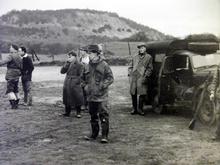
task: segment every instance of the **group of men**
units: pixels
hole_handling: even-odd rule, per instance
[[[7,84],[7,88],[6,93],[8,96],[9,101],[12,109],[17,109],[18,107],[19,102],[20,98],[19,93],[19,88],[18,88],[20,76],[24,93],[24,101],[23,105],[26,106],[31,106],[32,104],[31,83],[32,76],[32,72],[34,69],[33,63],[31,57],[28,56],[26,48],[22,46],[18,47],[17,45],[11,44],[9,50],[9,54],[5,59],[1,60],[0,61],[0,66],[5,65],[7,65],[7,70],[5,80],[6,78]]]
[[[61,69],[61,73],[66,75],[63,88],[63,102],[65,106],[65,111],[64,116],[70,116],[71,109],[74,108],[76,111],[76,117],[80,119],[81,115],[80,114],[82,107],[88,107],[91,118],[91,135],[84,137],[88,140],[95,140],[99,133],[99,118],[101,122],[102,137],[101,140],[102,143],[108,143],[109,124],[108,103],[108,87],[112,84],[114,80],[112,72],[108,64],[106,63],[102,54],[102,50],[99,45],[90,45],[80,49],[81,53],[80,59],[77,58],[77,54],[72,51],[68,53],[68,57],[65,63]],[[128,69],[128,75],[130,79],[130,92],[132,100],[133,110],[131,113],[133,115],[137,114],[144,115],[143,106],[147,95],[148,81],[153,69],[152,61],[152,57],[147,53],[147,46],[143,43],[138,45],[139,53],[135,56],[134,56]]]
[[[76,117],[79,118],[81,117],[80,111],[82,106],[86,107],[87,103],[91,119],[90,120],[92,133],[88,136],[84,136],[86,140],[95,140],[99,133],[100,128],[99,123],[99,119],[101,123],[101,143],[108,143],[109,125],[108,102],[108,87],[112,84],[114,80],[112,70],[103,58],[101,50],[98,45],[90,45],[84,49],[80,49],[83,53],[82,58],[78,59],[77,55],[74,51],[68,52],[68,57],[65,63],[61,69],[61,73],[66,75],[64,82],[63,91],[63,102],[65,106],[65,111],[64,116],[70,116],[71,109],[75,107],[76,113]]]
[[[108,99],[108,87],[114,82],[113,74],[111,69],[104,59],[102,48],[100,45],[89,45],[80,49],[81,54],[80,57],[73,51],[68,53],[68,57],[61,69],[61,74],[66,74],[63,87],[63,102],[65,106],[65,112],[62,116],[69,117],[72,109],[76,109],[76,117],[81,119],[81,110],[88,107],[91,118],[90,122],[91,124],[91,134],[85,137],[86,140],[95,140],[100,132],[99,119],[101,123],[101,135],[102,133],[101,143],[107,143],[108,141],[109,128]],[[7,85],[7,92],[12,109],[17,109],[19,100],[18,90],[18,86],[20,75],[24,91],[24,105],[32,105],[31,88],[31,82],[32,72],[34,68],[31,58],[27,55],[25,47],[18,48],[16,45],[10,45],[10,55],[4,60],[0,60],[0,65],[7,64],[7,71],[6,75]],[[146,45],[143,44],[138,45],[139,50],[138,54],[134,56],[128,70],[130,79],[130,91],[132,99],[133,111],[130,113],[133,115],[137,114],[144,115],[143,106],[147,93],[147,84],[153,68],[152,65],[152,57],[146,53]]]
[[[109,125],[109,117],[108,110],[109,112],[108,99],[108,89],[114,80],[112,71],[108,64],[105,62],[102,50],[99,45],[90,45],[80,49],[81,54],[80,57],[73,51],[69,52],[67,59],[61,69],[61,74],[66,74],[66,75],[63,87],[63,102],[65,106],[65,112],[62,116],[69,117],[72,109],[76,109],[76,117],[81,119],[81,110],[88,108],[90,116],[91,132],[90,136],[85,136],[85,140],[94,140],[98,137],[100,128],[101,126],[101,143],[108,143]],[[0,66],[6,64],[7,64],[7,71],[6,75],[7,85],[7,89],[6,93],[8,96],[12,109],[17,109],[19,101],[18,88],[19,78],[21,77],[24,94],[24,105],[32,105],[31,84],[32,72],[34,68],[31,58],[27,54],[25,46],[19,48],[15,45],[10,45],[10,53],[5,60],[0,60]],[[137,46],[139,50],[137,55],[133,56],[130,64],[128,68],[128,73],[130,85],[130,91],[133,109],[130,115],[144,115],[143,106],[147,98],[148,87],[149,79],[153,70],[152,57],[147,52],[147,46],[143,43]],[[216,138],[220,139],[220,123],[219,121]],[[98,124],[100,119],[101,125]]]

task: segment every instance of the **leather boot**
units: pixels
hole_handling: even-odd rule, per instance
[[[32,94],[29,92],[27,95],[27,104],[28,106],[32,106]]]
[[[16,108],[15,109],[19,108],[18,107],[18,106],[20,99],[16,99],[18,100],[15,100],[15,104]]]
[[[83,137],[87,140],[95,140],[97,137],[99,133],[99,127],[98,123],[91,123],[92,133],[91,135]]]
[[[26,103],[27,105],[28,99],[27,92],[24,92],[24,103]]]
[[[9,101],[11,105],[11,109],[17,109],[16,100],[9,100]]]
[[[105,119],[103,119],[104,121],[103,120],[101,124],[102,128],[102,134],[101,143],[108,143],[108,139],[109,129],[109,122]]]
[[[138,114],[144,116],[142,115],[146,115],[145,114],[143,110],[144,100],[145,102],[144,98],[145,100],[145,96],[144,95],[140,95],[142,96],[139,96],[139,103],[138,108],[139,110]]]
[[[68,117],[70,116],[71,108],[71,106],[65,106],[65,114],[64,112],[63,116]]]
[[[81,108],[82,107],[78,106],[76,108],[76,116],[77,118],[81,118]]]
[[[133,110],[132,110],[130,114],[133,115],[134,115],[138,114],[137,107],[137,95],[131,95],[132,99]]]

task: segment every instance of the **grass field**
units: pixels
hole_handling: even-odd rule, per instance
[[[112,67],[115,80],[113,84],[110,88],[109,97],[110,113],[110,125],[109,144],[104,145],[99,143],[100,137],[96,141],[90,142],[84,140],[82,136],[90,134],[90,118],[88,113],[84,112],[81,119],[75,119],[73,111],[70,118],[64,118],[60,115],[64,109],[62,102],[62,89],[64,76],[59,73],[60,67],[54,66],[50,67],[36,67],[33,76],[33,93],[34,103],[31,108],[19,105],[19,109],[15,110],[10,109],[7,97],[4,95],[6,82],[0,82],[0,153],[0,164],[5,165],[67,165],[71,164],[78,165],[220,165],[220,146],[218,142],[213,142],[210,137],[214,134],[213,130],[198,123],[194,131],[190,131],[187,127],[190,120],[190,116],[184,116],[180,109],[174,114],[157,115],[151,112],[149,107],[145,107],[146,116],[135,115],[135,116],[130,115],[131,107],[131,101],[129,93],[129,87],[126,66],[118,66]],[[4,69],[0,67],[0,77],[4,76]],[[182,111],[187,111],[183,107]]]

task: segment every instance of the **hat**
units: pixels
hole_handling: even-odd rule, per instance
[[[73,51],[70,51],[69,53],[68,51],[68,55],[75,56],[76,58],[77,54]]]
[[[18,51],[18,46],[14,44],[11,44],[11,47],[14,49]]]
[[[147,45],[144,43],[140,43],[137,47],[139,50],[142,46],[143,47],[147,48]]]
[[[79,50],[82,51],[87,51],[88,47],[87,49],[87,46],[83,46],[85,47],[80,47]]]
[[[89,52],[98,53],[99,54],[101,52],[98,45],[88,45],[87,50]]]

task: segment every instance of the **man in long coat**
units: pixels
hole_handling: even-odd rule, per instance
[[[146,44],[143,43],[139,45],[138,46],[139,51],[138,54],[133,57],[130,65],[128,69],[128,74],[130,82],[130,92],[132,99],[133,110],[131,113],[132,115],[137,114],[144,115],[143,106],[147,95],[148,81],[150,76],[152,72],[153,67],[152,62],[152,58],[148,53],[147,55],[146,48],[147,50]]]
[[[64,65],[61,69],[61,74],[65,74],[66,72],[66,75],[63,88],[63,102],[65,106],[65,112],[63,115],[68,117],[70,116],[71,108],[74,107],[75,107],[76,111],[76,117],[79,118],[81,117],[81,106],[84,104],[83,93],[81,85],[81,79],[83,71],[83,66],[82,64],[78,62],[76,53],[72,51],[68,54],[69,56],[65,64]]]

